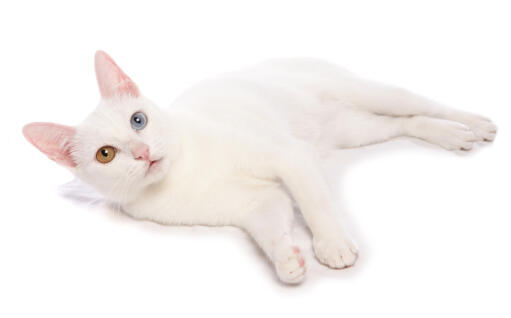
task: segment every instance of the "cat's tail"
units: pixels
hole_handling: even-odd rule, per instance
[[[71,200],[82,204],[91,205],[101,205],[108,204],[108,200],[98,192],[94,188],[83,182],[78,179],[73,180],[64,184],[59,187],[59,194],[64,197]]]

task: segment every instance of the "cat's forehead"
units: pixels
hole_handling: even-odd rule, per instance
[[[143,109],[147,104],[145,100],[140,98],[121,98],[103,99],[93,113],[101,116],[107,115],[112,116],[119,115],[123,115],[131,113],[135,111]]]
[[[116,99],[102,100],[95,110],[85,119],[84,126],[94,126],[95,124],[102,125],[115,125],[125,120],[130,118],[133,113],[139,111],[143,111],[147,106],[145,101],[137,98],[123,98]]]
[[[79,141],[87,144],[91,143],[96,144],[98,139],[106,142],[113,139],[127,139],[132,132],[130,125],[130,119],[133,113],[142,110],[147,107],[144,102],[136,99],[112,99],[108,100],[102,100],[98,106],[82,123],[78,128],[78,133],[77,137]]]

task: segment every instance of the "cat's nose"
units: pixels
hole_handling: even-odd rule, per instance
[[[145,144],[141,143],[141,144],[134,145],[132,149],[131,150],[132,155],[135,160],[144,160],[149,162],[151,161],[150,156],[149,147]]]

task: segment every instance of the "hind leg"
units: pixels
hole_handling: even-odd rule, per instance
[[[325,138],[324,142],[330,147],[351,148],[382,142],[396,137],[403,136],[415,137],[440,146],[449,150],[470,150],[474,142],[478,140],[475,134],[466,126],[457,122],[424,116],[400,117],[378,115],[364,111],[348,109],[343,109],[335,120],[331,121],[326,127]]]
[[[413,116],[424,116],[453,121],[458,122],[468,127],[475,135],[477,141],[492,141],[496,135],[497,127],[488,119],[484,117],[466,112],[456,110],[443,105],[427,98],[412,93],[403,89],[383,84],[358,78],[351,78],[343,82],[344,85],[342,95],[355,105],[357,108],[377,114],[392,116],[408,117]]]
[[[323,128],[323,131],[321,144],[326,146],[327,149],[344,148],[353,148],[381,142],[397,137],[402,136],[406,134],[404,122],[406,118],[378,115],[364,111],[356,110],[348,108],[341,108],[334,119],[330,120]]]

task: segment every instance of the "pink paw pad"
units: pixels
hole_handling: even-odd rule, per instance
[[[305,262],[304,258],[300,255],[299,255],[298,262],[300,267],[304,267],[305,266]],[[295,254],[299,254],[300,254],[300,250],[299,247],[295,246],[293,246],[292,249]]]

